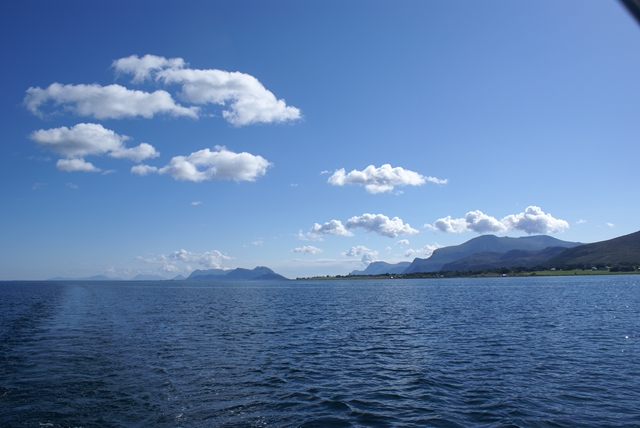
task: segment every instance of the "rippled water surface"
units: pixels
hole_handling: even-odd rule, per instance
[[[550,426],[640,426],[640,276],[609,276],[605,277],[394,280],[386,281],[304,281],[245,283],[157,282],[0,282],[0,426],[70,427],[149,426],[186,427],[235,426]]]

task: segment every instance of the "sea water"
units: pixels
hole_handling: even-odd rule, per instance
[[[640,426],[640,276],[521,278],[254,282],[233,283],[176,281],[156,282],[0,282],[0,426],[65,427],[159,427],[470,426],[574,427],[579,426]]]

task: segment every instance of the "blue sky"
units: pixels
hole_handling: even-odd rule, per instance
[[[288,277],[349,273],[374,260],[397,262],[427,257],[436,247],[460,244],[484,232],[511,237],[545,233],[567,241],[594,242],[638,231],[640,114],[640,27],[616,1],[554,1],[518,2],[506,1],[362,1],[340,2],[249,1],[123,2],[3,2],[0,9],[3,74],[1,96],[0,280],[105,275],[127,279],[141,273],[171,277],[198,269],[267,266]]]

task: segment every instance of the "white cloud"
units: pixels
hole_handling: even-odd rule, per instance
[[[500,220],[485,214],[479,210],[468,212],[464,218],[454,219],[449,216],[436,220],[433,225],[426,224],[425,227],[434,230],[439,230],[446,233],[461,233],[467,231],[473,231],[479,233],[502,233],[515,230],[523,231],[528,234],[549,234],[558,233],[569,227],[568,222],[555,218],[550,214],[544,213],[538,206],[530,206],[522,213],[509,215]]]
[[[161,258],[165,259],[176,260],[185,263],[195,263],[201,266],[209,269],[214,268],[220,268],[223,262],[232,259],[232,258],[216,250],[202,253],[197,253],[191,252],[181,249]]]
[[[315,235],[319,234],[326,235],[351,236],[354,234],[346,230],[341,221],[337,220],[332,220],[321,225],[315,222],[311,229],[309,233]]]
[[[140,59],[135,55],[114,61],[113,65],[118,72],[134,75],[133,81],[138,82],[150,78],[169,84],[177,84],[182,85],[180,95],[183,100],[195,104],[216,104],[229,107],[221,113],[225,119],[234,125],[239,126],[255,123],[263,123],[282,122],[299,119],[301,115],[299,109],[292,106],[287,106],[284,100],[278,100],[273,93],[268,90],[253,76],[239,72],[230,72],[214,69],[195,69],[185,68],[185,62],[180,58],[167,59],[151,55],[146,55]]]
[[[167,58],[147,54],[140,59],[136,54],[126,58],[122,58],[114,61],[112,65],[118,73],[134,75],[132,82],[137,83],[141,82],[151,77],[152,72],[168,68],[180,69],[184,67],[185,63],[182,58],[178,58],[166,59]]]
[[[465,217],[466,227],[471,230],[478,233],[498,233],[507,231],[507,226],[494,217],[487,215],[480,211],[478,210],[467,213]]]
[[[181,272],[180,271],[178,267],[174,265],[169,263],[166,263],[162,265],[162,270],[166,272],[175,273]]]
[[[116,84],[105,86],[94,84],[65,85],[58,83],[53,83],[47,88],[32,87],[27,90],[24,103],[28,110],[37,116],[42,116],[41,107],[50,102],[55,106],[78,115],[100,119],[118,119],[130,117],[138,117],[151,118],[156,114],[164,113],[176,116],[198,117],[198,107],[184,107],[176,103],[168,92],[161,90],[150,93],[137,90],[132,90]]]
[[[143,164],[139,164],[141,165],[136,165],[131,168],[131,173],[132,173],[144,176],[151,173],[157,173],[159,168]]]
[[[342,254],[350,257],[357,257],[362,256],[361,261],[362,265],[367,265],[378,260],[378,251],[375,251],[363,246],[358,246],[350,248],[350,250]]]
[[[611,223],[606,223],[607,226],[611,228],[614,228],[615,226],[615,224]]]
[[[509,230],[521,230],[528,234],[537,234],[558,233],[569,227],[569,223],[563,220],[554,218],[551,214],[546,214],[538,206],[529,206],[523,213],[507,216],[502,219],[502,223],[506,225]]]
[[[264,241],[260,239],[255,241],[254,241],[249,244],[244,247],[251,247],[260,246],[264,245]]]
[[[435,250],[442,247],[442,246],[436,243],[433,245],[425,245],[425,246],[421,248],[416,250],[412,249],[408,249],[405,253],[405,257],[409,257],[413,256],[417,254],[426,257],[430,257]]]
[[[323,241],[322,237],[321,237],[316,234],[311,232],[305,233],[303,233],[301,229],[296,236],[298,240],[305,241]]]
[[[298,247],[292,250],[292,252],[296,253],[309,254],[318,254],[323,252],[321,249],[314,246],[301,246],[303,247]]]
[[[445,184],[448,180],[440,180],[434,177],[425,177],[418,173],[399,167],[392,168],[390,164],[385,164],[378,168],[372,165],[370,165],[362,171],[354,170],[346,174],[344,168],[337,170],[328,179],[328,183],[335,185],[342,186],[346,184],[352,184],[363,185],[368,192],[374,194],[392,191],[395,186],[405,186],[409,185],[418,186],[423,184],[427,181],[434,182],[440,184]]]
[[[361,216],[355,216],[349,219],[346,224],[346,229],[351,229],[362,228],[366,231],[370,232],[374,232],[382,236],[386,236],[391,238],[395,238],[399,235],[410,235],[420,233],[415,229],[411,228],[409,224],[404,224],[400,218],[396,217],[392,219],[382,214],[375,215],[366,213]]]
[[[134,166],[130,172],[141,175],[146,175],[150,173],[168,174],[177,180],[199,182],[214,179],[232,179],[236,181],[254,181],[259,177],[265,174],[267,169],[272,164],[262,157],[244,152],[240,153],[234,153],[221,146],[215,146],[213,151],[205,149],[192,153],[188,156],[177,156],[172,158],[169,164],[161,168],[145,165]]]
[[[73,183],[67,183],[66,186],[74,190],[78,190],[79,188],[79,186]]]
[[[465,219],[454,219],[450,217],[452,216],[449,216],[436,220],[433,225],[426,224],[425,227],[434,230],[439,230],[446,233],[459,233],[463,232],[467,230],[466,221]]]
[[[402,239],[395,243],[395,245],[403,246],[408,245],[410,244],[409,240],[405,239]]]
[[[428,181],[437,184],[446,184],[448,183],[448,179],[439,179],[435,177],[429,176],[427,178],[426,176],[426,181]]]
[[[159,156],[159,154],[154,147],[147,143],[142,143],[136,147],[130,148],[120,148],[119,150],[115,150],[109,153],[109,156],[116,158],[127,158],[139,162],[145,159],[150,158],[154,158]]]
[[[194,206],[198,206],[203,204],[202,201],[194,201],[193,203],[192,201],[190,205]]]
[[[116,133],[99,124],[89,123],[80,123],[70,128],[64,127],[50,129],[46,130],[42,129],[32,133],[29,138],[34,141],[41,147],[52,152],[71,158],[81,158],[88,155],[94,155],[107,154],[111,157],[118,158],[127,158],[138,162],[144,159],[156,157],[160,155],[151,144],[144,143],[132,148],[126,148],[123,143],[130,138]]]
[[[71,172],[75,171],[88,172],[98,172],[102,169],[95,167],[92,163],[88,162],[81,158],[75,158],[73,159],[61,159],[57,161],[56,166],[60,170]]]
[[[583,219],[579,219],[576,223],[577,224],[583,224],[587,223],[587,221]]]

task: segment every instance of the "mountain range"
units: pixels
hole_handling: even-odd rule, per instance
[[[173,281],[187,280],[208,281],[216,280],[233,281],[261,280],[288,280],[288,278],[278,274],[266,267],[259,266],[252,270],[241,268],[230,270],[215,269],[205,270],[197,270],[191,273],[188,278],[179,275],[171,279]],[[102,275],[98,275],[84,278],[68,278],[58,277],[49,279],[48,281],[119,281],[123,279],[117,278],[112,278]],[[166,278],[154,275],[150,275],[138,274],[130,281],[152,281],[167,280]]]
[[[546,235],[532,236],[515,238],[486,235],[479,236],[459,245],[436,249],[428,259],[416,258],[407,267],[407,262],[392,264],[384,262],[373,262],[363,271],[352,271],[351,275],[405,274],[427,272],[476,270],[497,268],[546,266],[547,267],[574,266],[597,266],[640,265],[640,231],[609,240],[590,244],[563,241]]]
[[[460,245],[452,246],[436,249],[430,257],[426,259],[416,258],[411,264],[403,273],[429,272],[441,271],[444,265],[464,258],[480,252],[490,252],[505,253],[512,250],[524,250],[529,251],[542,250],[549,247],[560,247],[569,248],[581,245],[580,243],[563,241],[546,235],[529,236],[516,238],[508,237],[499,237],[492,235],[483,235],[472,239]]]
[[[408,262],[401,262],[396,264],[392,264],[380,261],[370,263],[365,270],[361,271],[355,270],[351,272],[351,275],[367,275],[392,274],[396,274],[403,273],[406,269],[412,263]]]

